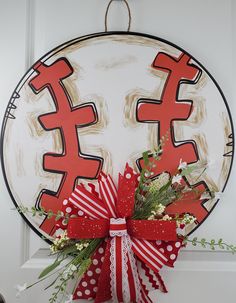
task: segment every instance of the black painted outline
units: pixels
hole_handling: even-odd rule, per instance
[[[235,145],[234,140],[234,127],[232,117],[229,106],[224,95],[222,90],[217,82],[207,69],[197,60],[191,55],[183,49],[173,43],[161,38],[152,35],[135,32],[113,31],[108,32],[100,32],[83,36],[78,38],[73,39],[58,46],[54,48],[43,56],[31,66],[27,72],[23,76],[14,90],[7,106],[2,124],[1,133],[0,145],[1,157],[1,163],[3,175],[9,194],[16,208],[18,205],[13,196],[11,192],[9,184],[7,178],[4,164],[3,147],[4,137],[6,125],[8,117],[9,111],[10,106],[14,105],[15,100],[14,95],[19,93],[21,89],[25,83],[31,76],[34,72],[33,67],[36,63],[41,61],[44,62],[62,50],[76,43],[84,41],[90,39],[105,36],[117,35],[122,36],[138,36],[162,42],[173,47],[182,52],[190,56],[199,66],[208,75],[215,85],[220,93],[225,105],[228,114],[232,129],[232,160],[230,166],[229,172],[224,185],[222,189],[222,193],[224,191],[229,179],[232,169],[234,158],[234,149]],[[39,237],[43,238],[46,242],[51,243],[50,239],[45,239],[43,235],[39,231],[27,218],[22,212],[21,215],[26,222],[36,233]],[[217,200],[215,204],[211,209],[206,217],[199,226],[203,223],[213,210],[217,204],[219,200]]]

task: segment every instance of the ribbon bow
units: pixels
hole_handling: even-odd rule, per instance
[[[115,302],[152,302],[148,296],[149,290],[159,288],[166,293],[165,286],[159,274],[160,269],[165,265],[172,266],[177,256],[181,243],[180,241],[172,242],[177,240],[176,229],[176,223],[169,221],[147,220],[133,220],[132,218],[135,200],[135,191],[138,175],[134,173],[132,168],[126,165],[124,176],[119,174],[118,191],[110,176],[103,174],[99,177],[99,195],[91,184],[92,192],[88,190],[82,185],[77,186],[69,199],[70,203],[79,210],[81,217],[70,218],[67,228],[68,237],[76,239],[87,239],[104,238],[104,242],[97,249],[92,258],[92,264],[85,275],[80,282],[74,295],[75,298],[85,298],[90,299],[95,298],[95,303],[104,302],[111,299]]]

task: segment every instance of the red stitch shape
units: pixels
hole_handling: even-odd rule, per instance
[[[55,173],[59,173],[63,175],[57,193],[44,189],[39,195],[37,203],[47,211],[51,210],[55,213],[62,208],[63,200],[68,197],[73,190],[77,178],[82,178],[93,179],[97,177],[101,169],[102,163],[102,159],[97,157],[90,156],[82,154],[79,143],[77,131],[77,127],[85,127],[97,123],[97,115],[94,103],[87,103],[79,106],[73,107],[69,94],[63,83],[63,79],[72,75],[73,69],[67,59],[61,58],[50,65],[46,65],[41,62],[35,64],[34,69],[37,74],[30,82],[29,85],[36,94],[47,88],[51,96],[56,108],[55,112],[49,113],[42,115],[38,118],[43,128],[47,131],[55,129],[59,129],[62,137],[63,150],[62,154],[50,153],[44,154],[43,161],[43,166],[44,170]],[[55,232],[55,218],[45,218],[40,227],[45,233],[52,234]]]
[[[154,60],[152,67],[157,70],[166,72],[168,74],[162,94],[161,100],[139,99],[137,106],[137,120],[142,123],[158,123],[159,133],[159,139],[169,133],[169,140],[165,141],[164,151],[162,157],[156,164],[156,168],[152,169],[155,177],[162,172],[166,171],[172,174],[176,172],[176,167],[178,167],[180,159],[190,164],[198,161],[198,153],[196,143],[190,140],[186,142],[176,144],[173,122],[179,120],[187,120],[192,112],[192,100],[178,100],[179,88],[181,83],[193,84],[197,82],[202,71],[196,66],[188,62],[192,59],[189,55],[183,53],[177,58],[172,57],[164,53],[159,53]],[[183,213],[188,212],[196,216],[199,222],[203,220],[207,214],[207,210],[203,207],[203,201],[198,197],[194,198],[194,203],[189,203],[178,201],[178,203],[171,205],[167,209],[168,212]],[[207,189],[206,183],[202,182],[200,184],[192,186],[201,193]],[[142,167],[144,166],[144,162],[141,158],[138,163]],[[150,161],[155,161],[152,157]]]

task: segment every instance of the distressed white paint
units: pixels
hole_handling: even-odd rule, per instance
[[[20,78],[31,63],[52,48],[70,39],[83,35],[104,30],[103,17],[107,1],[95,0],[10,0],[6,1],[0,0],[0,36],[1,40],[0,59],[0,98],[1,102],[0,115],[1,120],[11,94]],[[224,92],[234,117],[236,113],[234,101],[236,97],[234,70],[236,63],[233,53],[236,49],[236,8],[235,1],[207,0],[192,1],[186,0],[175,1],[171,0],[129,0],[133,17],[131,30],[156,35],[173,42],[182,47],[203,63],[218,81]],[[0,292],[4,294],[6,302],[17,303],[46,303],[49,293],[42,293],[42,286],[30,290],[19,299],[15,299],[14,284],[35,280],[38,273],[49,261],[45,252],[47,245],[25,226],[19,215],[12,211],[12,204],[1,175],[0,184],[1,191],[0,234],[1,243],[0,256]],[[230,256],[226,253],[220,252],[213,253],[193,251],[187,251],[182,253],[176,265],[176,269],[164,272],[164,277],[170,291],[168,295],[158,295],[160,303],[168,302],[186,303],[190,301],[194,303],[203,302],[221,303],[222,301],[231,302],[235,300],[236,257]],[[235,232],[236,226],[235,215],[236,211],[235,198],[236,194],[235,183],[235,167],[222,201],[215,209],[212,214],[195,234],[209,237],[223,237],[230,242],[236,242]],[[113,30],[125,29],[127,20],[127,13],[116,0],[110,15],[109,28]]]

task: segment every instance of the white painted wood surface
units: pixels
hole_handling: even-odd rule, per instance
[[[0,117],[1,122],[10,96],[23,74],[33,62],[54,47],[70,39],[87,34],[104,31],[104,14],[108,0],[0,0],[0,98],[1,102]],[[200,0],[196,1],[188,0],[129,0],[132,13],[132,26],[130,30],[155,35],[170,41],[180,46],[197,58],[210,72],[215,78],[223,90],[234,118],[236,115],[236,108],[235,104],[236,90],[234,71],[236,64],[234,56],[236,48],[236,0]],[[47,257],[47,245],[27,227],[18,214],[11,210],[13,206],[1,175],[0,180],[1,203],[0,222],[0,291],[4,296],[7,303],[31,303],[46,303],[50,292],[44,293],[41,286],[34,288],[23,294],[20,299],[15,298],[14,286],[29,281],[34,281],[42,268],[50,261]],[[168,287],[169,295],[153,294],[154,302],[167,303],[230,302],[234,302],[236,294],[236,257],[224,252],[193,251],[190,246],[186,251],[182,252],[174,270],[162,271]],[[195,234],[209,238],[214,237],[222,237],[229,242],[236,243],[236,222],[235,218],[236,208],[235,198],[236,194],[235,181],[235,164],[223,198],[210,216]],[[116,0],[109,15],[109,30],[125,30],[127,25],[127,14],[125,8]]]

